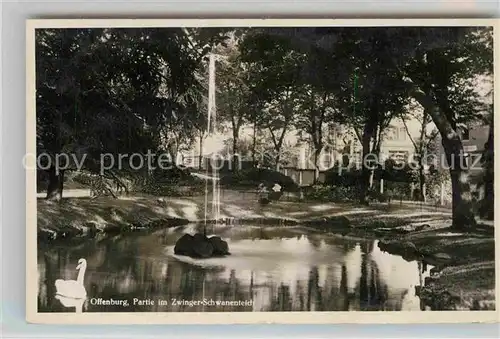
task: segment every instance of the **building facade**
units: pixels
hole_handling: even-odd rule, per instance
[[[483,170],[481,160],[482,155],[485,149],[485,145],[488,139],[489,133],[489,126],[481,125],[472,125],[461,129],[460,130],[460,135],[463,147],[464,155],[467,159],[467,168],[469,172],[471,182],[473,185],[482,174]],[[444,149],[441,142],[441,138],[438,134],[438,141],[439,149],[438,153],[440,157],[439,159],[446,159]],[[443,161],[444,165],[448,165],[447,163]]]

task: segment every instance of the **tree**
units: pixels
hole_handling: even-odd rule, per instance
[[[345,111],[353,118],[347,119],[354,130],[362,146],[362,179],[360,185],[360,202],[367,204],[367,199],[368,189],[372,186],[374,170],[380,156],[380,150],[384,132],[389,126],[394,117],[401,114],[406,100],[404,91],[398,78],[394,76],[393,72],[382,65],[373,65],[371,70],[367,70],[367,75],[363,76],[365,84],[357,85],[357,71],[355,74],[353,93],[353,107],[351,111],[348,107]]]
[[[254,98],[256,97],[252,97],[255,101],[250,102],[255,104],[250,104],[251,110],[249,110],[247,120],[252,122],[252,146],[251,148],[252,162],[255,167],[257,165],[256,152],[257,152],[259,135],[258,133],[263,123],[264,119],[263,108],[261,107],[262,103]]]
[[[219,93],[218,110],[222,119],[229,122],[232,134],[232,158],[233,164],[232,168],[236,171],[238,169],[236,156],[240,156],[238,153],[238,144],[240,131],[249,114],[249,102],[250,98],[249,79],[248,65],[241,60],[239,51],[237,47],[237,40],[233,40],[226,48],[218,48],[217,53],[220,57],[217,69],[217,86]]]
[[[279,36],[287,36],[301,51],[310,50],[322,51],[326,55],[349,53],[353,50],[361,52],[362,60],[367,60],[374,55],[373,46],[385,62],[384,67],[401,80],[410,96],[417,100],[429,114],[438,129],[449,166],[452,184],[453,226],[458,228],[475,225],[475,220],[472,210],[470,186],[467,179],[467,167],[455,165],[464,163],[463,150],[459,129],[462,123],[483,118],[486,110],[475,85],[481,77],[491,78],[493,67],[493,40],[491,27],[423,27],[339,28],[313,28],[295,29],[291,31],[275,29],[274,33]],[[337,47],[341,43],[348,40],[352,42],[351,47],[340,51]]]
[[[301,94],[299,107],[303,114],[298,114],[295,122],[295,126],[299,131],[303,131],[307,133],[314,148],[313,154],[313,158],[315,169],[315,181],[319,180],[319,174],[320,170],[319,163],[319,157],[325,146],[325,140],[324,131],[327,126],[327,124],[333,121],[335,116],[335,111],[332,107],[334,103],[332,96],[328,91],[319,92],[309,86],[304,85],[304,90]]]
[[[140,68],[144,65],[141,58],[136,65],[126,65],[132,67],[119,70],[117,66],[132,45],[131,41],[121,49],[116,45],[117,33],[111,30],[89,29],[37,30],[37,53],[36,57],[37,69],[37,139],[38,153],[45,153],[51,156],[51,165],[49,171],[48,199],[59,200],[62,195],[64,176],[64,170],[58,170],[54,164],[55,155],[62,153],[70,153],[89,156],[85,163],[88,168],[98,169],[99,154],[111,151],[128,151],[130,144],[126,140],[147,146],[152,141],[141,127],[145,121],[141,117],[130,114],[124,118],[121,113],[130,109],[129,102],[122,100],[124,96],[132,97],[139,90],[128,76],[133,66]],[[140,75],[149,83],[155,83],[150,73],[145,72]],[[101,62],[101,58],[107,58],[106,62]],[[121,32],[124,37],[127,32]]]
[[[195,30],[146,28],[142,29],[45,29],[36,31],[37,153],[47,153],[51,159],[47,199],[58,200],[62,197],[64,173],[54,166],[54,159],[59,153],[86,155],[84,165],[86,169],[99,174],[103,166],[101,154],[110,153],[117,159],[117,154],[145,153],[149,150],[158,150],[172,137],[165,131],[175,123],[178,128],[180,122],[189,130],[193,129],[191,122],[200,117],[190,109],[190,91],[197,86],[196,71],[211,45],[223,39],[223,33],[212,31],[209,38]],[[124,169],[114,166],[105,172],[117,180],[116,172]],[[76,169],[74,162],[67,169]]]
[[[304,60],[304,55],[291,49],[288,41],[280,38],[274,38],[268,35],[265,30],[256,30],[245,35],[240,45],[240,50],[243,60],[251,65],[250,77],[253,78],[252,91],[252,97],[256,98],[262,108],[259,113],[261,126],[265,127],[270,133],[274,149],[275,167],[279,169],[282,148],[285,136],[295,120],[299,105],[300,77],[301,72],[300,66]]]
[[[492,30],[488,28],[467,27],[469,28],[445,28],[443,33],[431,29],[421,32],[421,45],[415,46],[413,50],[414,58],[402,64],[402,73],[409,87],[411,95],[419,102],[430,115],[440,134],[450,172],[452,187],[453,226],[459,228],[474,226],[476,224],[472,206],[472,199],[467,166],[459,130],[463,124],[475,120],[483,120],[487,109],[480,93],[476,91],[478,78],[492,75]]]
[[[484,195],[482,200],[480,201],[479,212],[480,217],[485,218],[489,220],[494,220],[494,150],[494,118],[492,113],[489,128],[489,133],[487,141],[485,145],[484,150],[481,161],[484,169],[481,186],[483,187],[484,191]]]
[[[360,182],[360,201],[366,204],[368,190],[372,185],[374,169],[379,157],[383,134],[395,116],[402,114],[407,100],[407,93],[397,72],[385,58],[384,46],[380,42],[376,34],[371,35],[363,34],[363,44],[359,44],[359,38],[353,39],[353,32],[344,30],[338,33],[341,38],[334,42],[334,47],[331,52],[331,58],[325,60],[327,68],[332,68],[338,70],[340,75],[333,80],[329,79],[322,86],[337,95],[336,106],[339,111],[337,119],[353,129],[362,147],[362,178]],[[332,61],[343,66],[341,70],[335,65],[331,65]],[[357,30],[357,34],[363,33]]]
[[[306,55],[306,60],[301,71],[303,82],[310,84],[320,93],[327,93],[333,100],[329,105],[335,113],[337,122],[349,125],[354,131],[362,147],[363,165],[362,169],[363,175],[360,184],[360,199],[361,203],[367,203],[367,193],[372,181],[374,167],[379,155],[381,140],[384,131],[389,125],[393,117],[400,114],[408,98],[407,91],[398,71],[386,57],[385,45],[381,41],[379,32],[367,31],[360,28],[306,28],[294,29],[270,29],[268,34],[289,40],[289,44],[298,54]]]
[[[407,136],[413,145],[416,158],[411,160],[416,160],[418,175],[419,188],[420,194],[419,199],[425,202],[426,198],[425,192],[426,176],[426,168],[429,164],[425,162],[431,155],[435,155],[436,150],[432,149],[434,145],[433,141],[437,138],[438,132],[435,128],[428,132],[428,127],[432,120],[428,112],[424,110],[421,113],[417,111],[417,105],[411,105],[409,110],[412,110],[412,117],[418,120],[420,127],[419,137],[416,141],[410,132],[406,122],[406,118],[403,116],[401,117]]]

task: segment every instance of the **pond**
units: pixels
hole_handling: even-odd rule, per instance
[[[80,242],[38,247],[38,312],[149,312],[300,311],[397,311],[406,310],[419,311],[424,309],[415,293],[415,289],[429,273],[431,266],[422,271],[418,262],[409,262],[398,256],[381,252],[376,241],[350,239],[339,236],[321,234],[299,227],[219,226],[207,233],[219,235],[228,242],[231,255],[223,258],[197,259],[174,255],[173,250],[176,240],[186,233],[195,234],[201,226],[189,225],[181,227],[158,230],[151,233],[133,233]],[[81,257],[87,260],[84,284],[87,294],[87,300],[78,301],[56,297],[55,279],[77,279],[76,265]]]

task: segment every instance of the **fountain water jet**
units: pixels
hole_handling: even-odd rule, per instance
[[[215,61],[215,55],[211,53],[209,61],[209,72],[208,105],[207,136],[211,136],[216,134],[216,104]],[[211,178],[212,184],[212,217],[215,221],[215,226],[217,223],[220,218],[220,192],[218,168],[217,157],[212,156],[212,174]],[[207,213],[208,205],[208,165],[206,171],[205,186],[206,184],[205,195],[205,223],[204,232],[206,236]],[[212,153],[212,155],[217,155],[216,153]]]
[[[205,179],[205,204],[203,234],[198,233],[193,236],[189,234],[184,234],[181,238],[177,240],[174,250],[175,254],[188,256],[192,257],[207,258],[214,256],[224,256],[229,254],[228,246],[227,242],[216,236],[207,237],[208,192],[208,181],[212,180],[212,217],[215,221],[213,228],[215,228],[220,218],[220,192],[218,167],[218,163],[213,164],[213,161],[218,159],[213,156],[218,154],[212,151],[212,175],[210,178],[208,166],[206,166]],[[215,55],[211,54],[209,61],[209,82],[207,127],[206,136],[208,137],[215,136],[216,128],[215,81]]]

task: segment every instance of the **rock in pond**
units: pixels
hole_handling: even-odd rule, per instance
[[[213,255],[226,255],[230,254],[227,242],[216,236],[213,236],[208,239],[211,244],[212,244],[213,248]]]
[[[214,256],[229,255],[228,244],[219,237],[214,236],[209,238],[204,235],[200,233],[198,233],[194,235],[187,234],[183,235],[176,243],[174,249],[174,253],[178,255],[183,255],[198,258],[209,258]]]
[[[180,255],[185,255],[190,256],[192,251],[191,250],[192,248],[193,236],[189,234],[185,234],[180,238],[178,239],[174,248],[174,253]]]
[[[202,234],[197,233],[193,236],[192,245],[192,253],[193,253],[195,257],[204,258],[208,258],[212,256],[214,251],[214,249],[211,243],[207,237]]]

